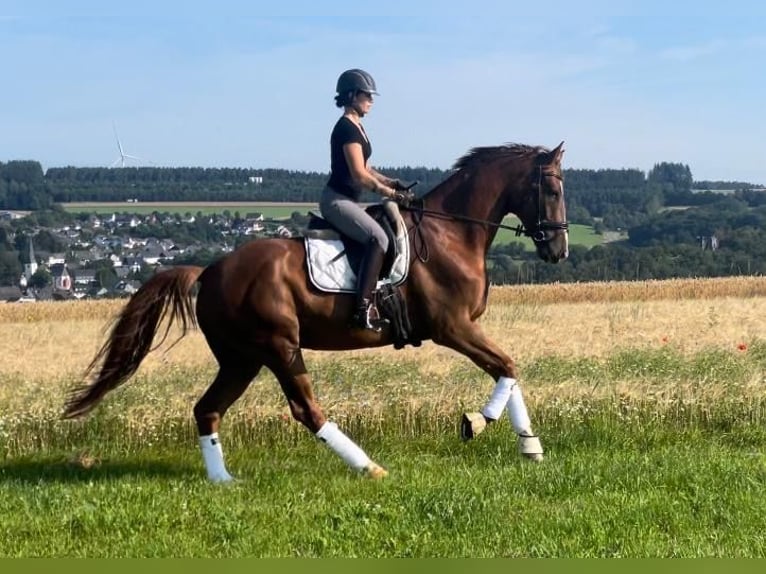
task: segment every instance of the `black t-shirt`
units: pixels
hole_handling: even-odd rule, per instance
[[[343,146],[349,143],[361,143],[365,164],[371,155],[372,149],[369,141],[362,132],[362,128],[343,115],[336,123],[331,134],[330,142],[331,146],[331,172],[327,185],[337,192],[358,201],[363,190],[356,188],[345,157]]]

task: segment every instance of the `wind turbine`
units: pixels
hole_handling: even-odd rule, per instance
[[[131,155],[124,153],[122,145],[118,136],[115,123],[113,121],[113,128],[119,151],[120,155],[111,165],[110,167],[115,167],[118,165],[124,168],[126,159],[130,159],[138,161],[142,161],[141,158]]]

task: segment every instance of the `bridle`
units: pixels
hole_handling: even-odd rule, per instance
[[[541,218],[544,212],[543,197],[543,189],[542,182],[543,176],[549,176],[554,177],[563,182],[563,177],[559,171],[547,170],[543,170],[543,166],[538,166],[538,180],[537,184],[538,192],[538,201],[537,220],[534,229],[525,229],[523,224],[515,228],[515,232],[516,236],[524,235],[528,236],[537,243],[552,239],[546,236],[545,231],[568,230],[568,221],[554,221]]]
[[[557,221],[549,220],[543,217],[544,209],[544,204],[542,180],[544,176],[551,176],[563,181],[563,177],[560,172],[548,169],[543,170],[543,166],[538,166],[538,174],[537,183],[531,185],[537,188],[538,204],[537,219],[533,228],[526,228],[523,223],[516,226],[510,226],[483,219],[473,218],[458,214],[453,214],[424,208],[422,199],[415,202],[421,204],[417,206],[412,204],[404,209],[412,212],[416,230],[419,233],[423,215],[475,224],[491,226],[500,229],[507,229],[513,231],[517,237],[522,235],[530,237],[536,243],[541,243],[554,239],[546,235],[546,231],[568,230],[568,221]]]

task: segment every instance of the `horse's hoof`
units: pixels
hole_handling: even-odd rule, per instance
[[[99,465],[101,463],[101,459],[92,455],[86,451],[82,451],[74,454],[68,459],[68,463],[73,466],[84,469],[89,469]]]
[[[464,413],[461,422],[460,432],[462,440],[467,441],[473,439],[486,429],[487,421],[483,414],[476,412],[472,413]]]
[[[211,482],[215,484],[230,485],[239,481],[227,473],[220,473],[213,475],[209,475],[208,478]]]
[[[382,467],[375,463],[372,462],[363,469],[363,473],[366,477],[371,479],[376,480],[382,479],[388,476],[388,472]]]
[[[531,436],[519,435],[518,440],[519,450],[522,455],[528,459],[535,462],[542,462],[544,458],[543,453],[543,449],[538,436]]]

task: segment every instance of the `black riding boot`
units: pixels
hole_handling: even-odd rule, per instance
[[[369,245],[360,265],[357,281],[357,294],[355,310],[351,323],[352,328],[367,329],[379,333],[388,321],[380,318],[373,302],[373,292],[379,277],[385,254],[378,244],[373,242]]]

